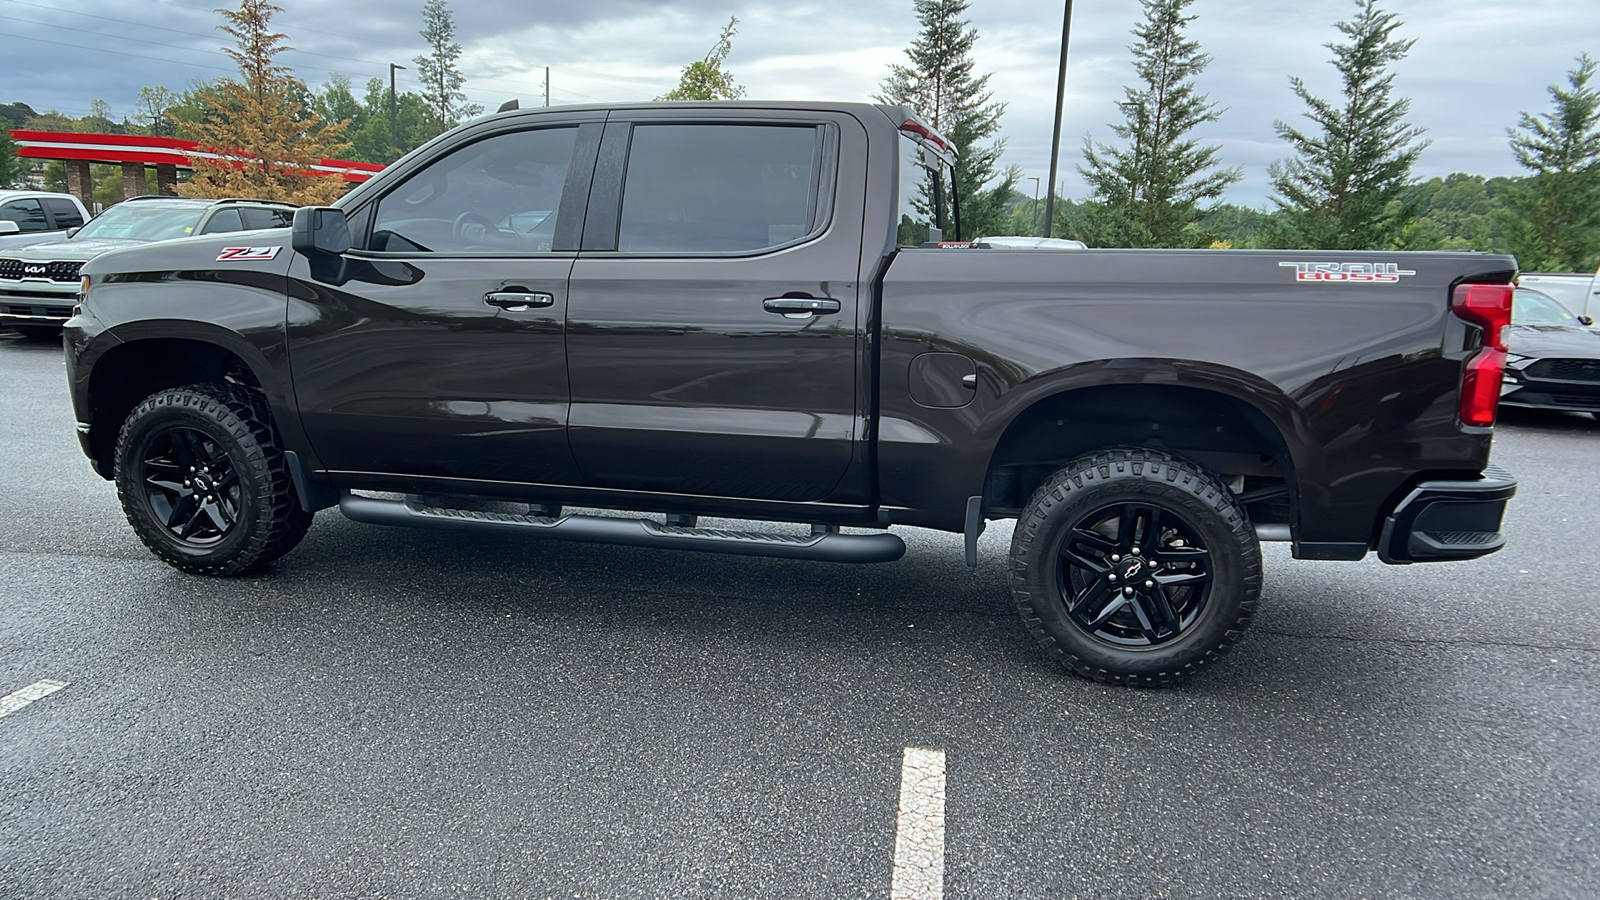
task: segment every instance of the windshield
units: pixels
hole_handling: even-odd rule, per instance
[[[193,234],[204,212],[204,208],[186,205],[180,206],[156,203],[123,203],[112,207],[93,219],[78,231],[73,240],[118,239],[153,241],[184,237]]]
[[[1576,327],[1580,325],[1576,317],[1557,301],[1542,293],[1526,289],[1519,289],[1515,292],[1512,313],[1512,325],[1520,325],[1571,326]]]

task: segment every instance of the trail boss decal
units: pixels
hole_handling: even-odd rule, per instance
[[[224,248],[216,259],[219,261],[243,261],[266,260],[274,259],[281,248],[276,246],[268,247],[234,247]]]
[[[1402,276],[1416,276],[1416,271],[1400,269],[1396,263],[1334,263],[1280,262],[1278,266],[1295,268],[1297,282],[1362,283],[1391,284],[1399,282]]]

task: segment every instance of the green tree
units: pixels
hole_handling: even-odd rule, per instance
[[[422,96],[432,114],[438,134],[484,112],[481,105],[467,103],[467,96],[461,89],[465,79],[457,64],[463,48],[455,39],[455,24],[447,0],[427,0],[422,11],[424,26],[419,33],[429,45],[429,55],[414,57],[418,70],[418,79],[423,87]]]
[[[1400,200],[1412,180],[1412,169],[1428,142],[1420,140],[1423,130],[1406,123],[1410,100],[1394,97],[1391,64],[1404,58],[1415,42],[1392,37],[1401,23],[1397,15],[1379,10],[1375,0],[1355,0],[1359,11],[1354,20],[1336,24],[1349,42],[1327,44],[1344,85],[1341,104],[1313,96],[1299,77],[1289,79],[1294,93],[1310,107],[1305,114],[1319,129],[1310,135],[1281,121],[1274,123],[1277,134],[1289,144],[1295,155],[1270,167],[1276,203],[1282,214],[1274,217],[1273,240],[1286,246],[1317,249],[1374,249],[1391,247],[1399,240],[1412,213]]]
[[[160,85],[153,87],[141,87],[132,117],[133,124],[146,134],[162,137],[177,137],[179,124],[171,114],[179,101],[179,95],[165,87]]]
[[[400,92],[396,99],[396,127],[398,147],[391,147],[389,121],[389,89],[386,80],[371,77],[367,82],[360,115],[352,120],[354,128],[347,133],[352,148],[348,151],[350,159],[386,164],[438,134],[433,114],[421,96],[412,92]]]
[[[659,101],[677,101],[696,100],[700,101],[735,100],[745,96],[745,88],[735,82],[732,74],[722,68],[731,50],[731,39],[736,34],[737,18],[730,17],[729,23],[722,28],[717,42],[702,60],[691,63],[682,69],[678,85],[668,93],[656,98]]]
[[[994,101],[987,86],[990,75],[975,76],[972,52],[978,38],[977,30],[961,17],[970,4],[965,0],[912,0],[922,31],[906,52],[910,65],[894,64],[881,86],[878,102],[914,108],[950,140],[957,154],[954,190],[940,190],[940,195],[959,204],[960,230],[947,233],[947,238],[960,240],[1010,231],[1007,210],[1020,173],[1015,167],[1000,168],[1005,141],[996,137],[1006,104]],[[943,221],[955,223],[947,208]]]
[[[1600,92],[1591,84],[1597,71],[1597,62],[1586,54],[1579,57],[1577,67],[1568,72],[1568,86],[1553,85],[1549,88],[1554,108],[1537,116],[1522,112],[1518,128],[1508,130],[1512,150],[1519,164],[1533,173],[1507,197],[1509,211],[1503,218],[1509,227],[1510,245],[1524,271],[1592,271],[1600,264]]]
[[[25,176],[27,169],[27,163],[16,155],[17,148],[10,134],[10,122],[0,121],[0,188],[8,188],[19,184]]]
[[[1124,87],[1124,99],[1117,104],[1125,122],[1110,127],[1127,146],[1110,146],[1083,139],[1086,165],[1078,168],[1093,190],[1087,240],[1097,246],[1128,247],[1185,247],[1205,242],[1197,225],[1204,212],[1200,204],[1220,199],[1227,187],[1241,178],[1239,169],[1219,169],[1219,145],[1201,146],[1191,135],[1196,126],[1219,120],[1221,109],[1195,90],[1195,79],[1212,61],[1184,31],[1196,16],[1184,14],[1193,0],[1142,0],[1145,19],[1132,30],[1137,40],[1131,47],[1139,87]]]

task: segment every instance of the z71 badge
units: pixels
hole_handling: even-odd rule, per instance
[[[224,248],[216,259],[219,261],[243,261],[266,260],[274,259],[281,248],[276,246],[268,247],[234,247]]]
[[[1353,283],[1366,283],[1389,284],[1398,283],[1403,276],[1414,276],[1416,271],[1400,269],[1398,264],[1388,263],[1335,263],[1279,262],[1279,267],[1290,267],[1296,269],[1296,282]]]

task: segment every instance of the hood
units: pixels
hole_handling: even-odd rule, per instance
[[[146,242],[111,250],[95,257],[83,268],[82,274],[94,276],[131,272],[188,271],[259,271],[285,273],[293,253],[289,246],[292,235],[292,228],[271,229],[185,237],[155,242]],[[256,251],[240,254],[242,250]]]
[[[64,261],[69,260],[86,261],[102,253],[147,243],[136,239],[105,239],[101,240],[66,240],[37,244],[5,252],[6,257],[33,262]]]
[[[1539,358],[1600,358],[1600,334],[1581,327],[1571,326],[1547,326],[1513,325],[1507,331],[1507,343],[1510,354]]]

